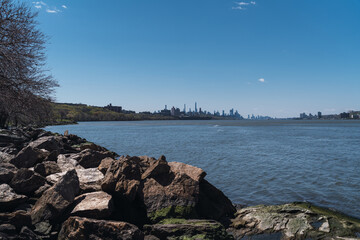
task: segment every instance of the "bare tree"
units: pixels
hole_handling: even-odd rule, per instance
[[[44,70],[45,60],[45,48],[46,38],[44,34],[38,30],[36,19],[37,13],[32,11],[30,6],[24,3],[19,3],[12,0],[0,0],[0,127],[3,127],[10,122],[14,124],[22,124],[37,123],[43,121],[49,110],[49,100],[54,88],[58,86],[56,81]]]

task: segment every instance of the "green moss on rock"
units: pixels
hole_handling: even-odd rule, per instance
[[[183,218],[187,219],[191,218],[195,218],[197,217],[196,215],[195,208],[191,206],[171,206],[164,208],[148,214],[149,219],[153,222],[158,222],[163,219],[170,218]]]

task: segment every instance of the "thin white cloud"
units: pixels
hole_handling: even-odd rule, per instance
[[[48,13],[53,13],[51,14],[55,13],[58,13],[60,11],[56,9],[46,9],[47,14]]]
[[[43,5],[44,6],[47,6],[47,4],[41,1],[36,1],[38,2],[32,2],[35,6],[34,7],[38,9],[41,9]]]
[[[42,1],[37,1],[39,2],[31,2],[36,5],[41,5],[46,6],[47,4]]]
[[[33,3],[35,8],[40,9],[44,8],[47,13],[55,14],[61,12],[63,12],[57,8],[59,7],[54,6],[50,6],[46,3],[42,1],[33,1],[35,2],[31,2]],[[67,6],[65,5],[61,5],[61,8],[66,9],[67,9]]]
[[[232,9],[237,10],[243,10],[247,9],[240,6],[235,6],[237,7],[232,7]]]
[[[261,78],[257,80],[260,82],[263,83],[265,82],[265,79],[263,78]]]
[[[238,2],[235,2],[236,6],[232,7],[232,9],[237,10],[244,10],[248,9],[244,7],[247,6],[245,7],[250,7],[250,5],[256,6],[255,5],[257,4],[255,3],[257,2],[253,1],[248,2],[242,1]]]

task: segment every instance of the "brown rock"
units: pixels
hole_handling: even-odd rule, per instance
[[[17,193],[24,194],[33,194],[37,189],[45,184],[46,180],[40,175],[28,169],[23,168],[18,170],[14,176],[9,184]]]
[[[36,140],[31,142],[29,145],[32,148],[40,149],[44,149],[50,152],[61,149],[62,147],[63,146],[61,137],[53,136],[43,136],[45,137],[41,137]]]
[[[200,190],[199,200],[197,206],[197,210],[198,214],[204,218],[209,219],[213,219],[221,222],[226,226],[230,224],[230,219],[235,215],[236,209],[232,203],[224,194],[224,193],[211,184],[205,180],[201,180],[200,185],[199,184]]]
[[[101,162],[104,158],[111,157],[112,157],[113,154],[109,152],[103,152],[95,151],[91,149],[85,149],[78,154],[79,156],[79,161],[78,159],[79,164],[85,168],[94,168],[98,167]]]
[[[169,174],[164,178],[160,179],[148,178],[143,184],[142,194],[143,200],[147,210],[148,216],[152,221],[157,221],[162,219],[160,218],[175,217],[191,217],[195,214],[194,209],[198,200],[199,192],[199,184],[187,175],[183,174],[176,174],[174,177]],[[159,215],[159,211],[163,213]]]
[[[122,183],[118,184],[118,182],[123,182],[124,180],[128,181],[129,180],[134,180],[141,181],[141,168],[137,161],[130,159],[119,159],[118,161],[114,161],[106,173],[101,186],[103,191],[112,194],[118,192],[121,196],[122,194],[130,191],[124,190],[122,186],[128,186],[128,184]]]
[[[44,149],[40,149],[34,148],[30,146],[28,146],[24,148],[16,155],[16,157],[10,160],[10,163],[14,165],[18,168],[27,168],[34,167],[35,164],[40,162],[50,155],[50,152]]]
[[[142,174],[141,178],[144,179],[149,178],[153,178],[160,175],[167,174],[169,173],[170,167],[167,162],[165,158],[161,158],[157,161],[153,162],[147,170]]]
[[[135,240],[143,240],[144,238],[143,233],[134,225],[124,222],[112,221],[98,220],[85,218],[75,217],[71,217],[63,223],[62,228],[59,234],[58,240],[64,240],[93,239],[112,239]]]
[[[39,200],[37,201],[32,209],[32,219],[33,223],[37,223],[46,220],[55,221],[60,219],[56,219],[61,216],[65,209],[73,202],[76,195],[79,191],[79,180],[75,170],[71,170],[66,173],[54,186],[45,191]]]
[[[103,159],[98,167],[98,170],[102,172],[104,174],[106,174],[107,169],[111,167],[112,162],[116,160],[112,159],[114,158],[108,157]]]
[[[92,218],[97,219],[105,219],[109,217],[113,211],[113,207],[112,196],[104,192],[100,191],[98,192],[87,193],[77,197],[74,202],[76,205],[74,209],[72,210],[71,215],[76,216]]]
[[[9,185],[5,184],[1,184],[0,187],[0,210],[5,211],[9,211],[16,207],[27,200],[27,197],[24,195],[20,195],[16,194],[12,188]]]
[[[196,167],[186,164],[178,162],[169,162],[168,164],[173,172],[183,174],[185,174],[192,178],[194,180],[200,182],[206,176],[206,172],[204,171],[200,168]]]
[[[43,162],[38,164],[34,167],[34,171],[45,177],[52,174],[56,173],[61,172],[61,170],[57,164],[56,162],[49,161],[45,161]]]

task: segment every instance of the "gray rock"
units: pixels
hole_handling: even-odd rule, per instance
[[[65,154],[67,155],[60,154],[57,159],[57,163],[62,172],[67,171],[74,169],[82,169],[84,168],[80,165],[79,164],[77,160],[75,158],[78,156],[75,154]]]
[[[45,191],[39,200],[35,204],[31,212],[32,218],[33,223],[37,223],[48,220],[51,221],[58,221],[60,216],[64,213],[65,209],[74,201],[75,197],[79,191],[79,180],[75,170],[71,170],[66,173],[54,186]]]
[[[9,185],[5,184],[1,184],[0,187],[0,210],[3,210],[8,211],[23,203],[27,200],[27,197],[24,195],[20,195],[16,194],[12,188]]]
[[[231,227],[228,231],[233,233],[237,240],[246,237],[265,235],[271,233],[279,233],[278,238],[285,239],[347,239],[356,238],[359,231],[360,233],[360,220],[353,218],[332,210],[315,206],[308,203],[293,203],[281,205],[269,206],[262,205],[240,209],[237,213],[237,217],[233,220]]]
[[[93,192],[84,194],[77,197],[74,202],[76,205],[74,209],[72,210],[71,215],[76,216],[92,218],[97,219],[104,219],[108,218],[111,214],[113,210],[114,206],[113,205],[112,196],[104,192],[101,191],[97,192]]]
[[[11,162],[9,161],[15,157],[15,155],[4,152],[3,153],[0,149],[0,163],[6,163]]]
[[[96,168],[89,168],[87,169],[74,169],[77,173],[80,183],[80,187],[82,191],[82,192],[97,191],[101,190],[101,183],[104,177],[104,175]],[[61,172],[59,173],[53,174],[46,177],[46,180],[51,183],[54,184],[67,172]]]
[[[43,221],[45,222],[40,222],[35,224],[35,230],[33,230],[37,233],[38,233],[42,235],[49,235],[52,229],[52,225],[47,221]]]

